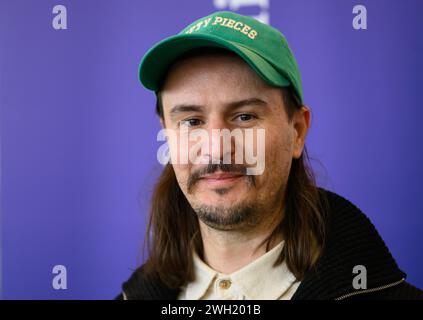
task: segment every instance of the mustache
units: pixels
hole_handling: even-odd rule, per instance
[[[206,166],[201,168],[194,172],[189,176],[187,185],[188,189],[188,192],[191,192],[193,187],[198,180],[200,180],[204,175],[208,174],[212,174],[219,170],[223,172],[237,174],[246,175],[247,172],[247,167],[243,165],[237,164],[224,164],[220,163],[218,164],[209,164]],[[247,175],[247,178],[251,186],[255,186],[255,178],[251,175]]]

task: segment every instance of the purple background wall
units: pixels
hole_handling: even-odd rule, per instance
[[[180,30],[190,22],[215,10],[212,0],[157,1],[8,1],[0,0],[0,95],[1,117],[1,193],[2,299],[76,299],[112,298],[119,293],[121,284],[141,260],[140,252],[150,191],[161,167],[156,160],[158,122],[153,112],[154,96],[137,82],[137,69],[140,58],[153,43]],[[285,34],[297,58],[303,76],[305,101],[313,110],[313,123],[308,139],[309,152],[324,165],[315,164],[320,184],[345,196],[362,209],[376,225],[400,265],[408,274],[409,281],[423,288],[423,244],[422,163],[423,149],[421,128],[423,92],[421,88],[423,69],[423,2],[419,0],[389,1],[385,0],[345,1],[270,0],[270,23]],[[53,265],[64,264],[68,271],[68,290],[54,290],[51,285]],[[52,7],[57,4],[65,5],[68,12],[68,30],[52,29]],[[352,9],[355,4],[364,4],[368,11],[368,30],[354,30]],[[236,12],[253,15],[264,11],[257,6],[242,7]]]

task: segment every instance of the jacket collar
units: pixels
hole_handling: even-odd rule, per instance
[[[328,223],[328,236],[323,253],[314,269],[307,273],[292,299],[335,299],[351,293],[357,293],[357,289],[353,289],[353,279],[358,275],[352,272],[355,266],[364,266],[367,274],[367,289],[377,288],[400,281],[407,276],[400,270],[388,249],[372,223],[356,206],[344,198],[334,193],[325,190],[330,207],[330,215]]]

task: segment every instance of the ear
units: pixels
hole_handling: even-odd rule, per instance
[[[302,106],[300,110],[295,112],[293,120],[294,132],[294,141],[293,158],[299,159],[303,151],[305,143],[305,139],[310,126],[311,114],[310,109],[306,106]]]

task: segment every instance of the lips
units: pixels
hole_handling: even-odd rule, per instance
[[[200,179],[201,180],[208,184],[215,186],[226,186],[235,182],[239,179],[243,177],[243,174],[236,173],[216,172],[215,173],[202,176]]]

